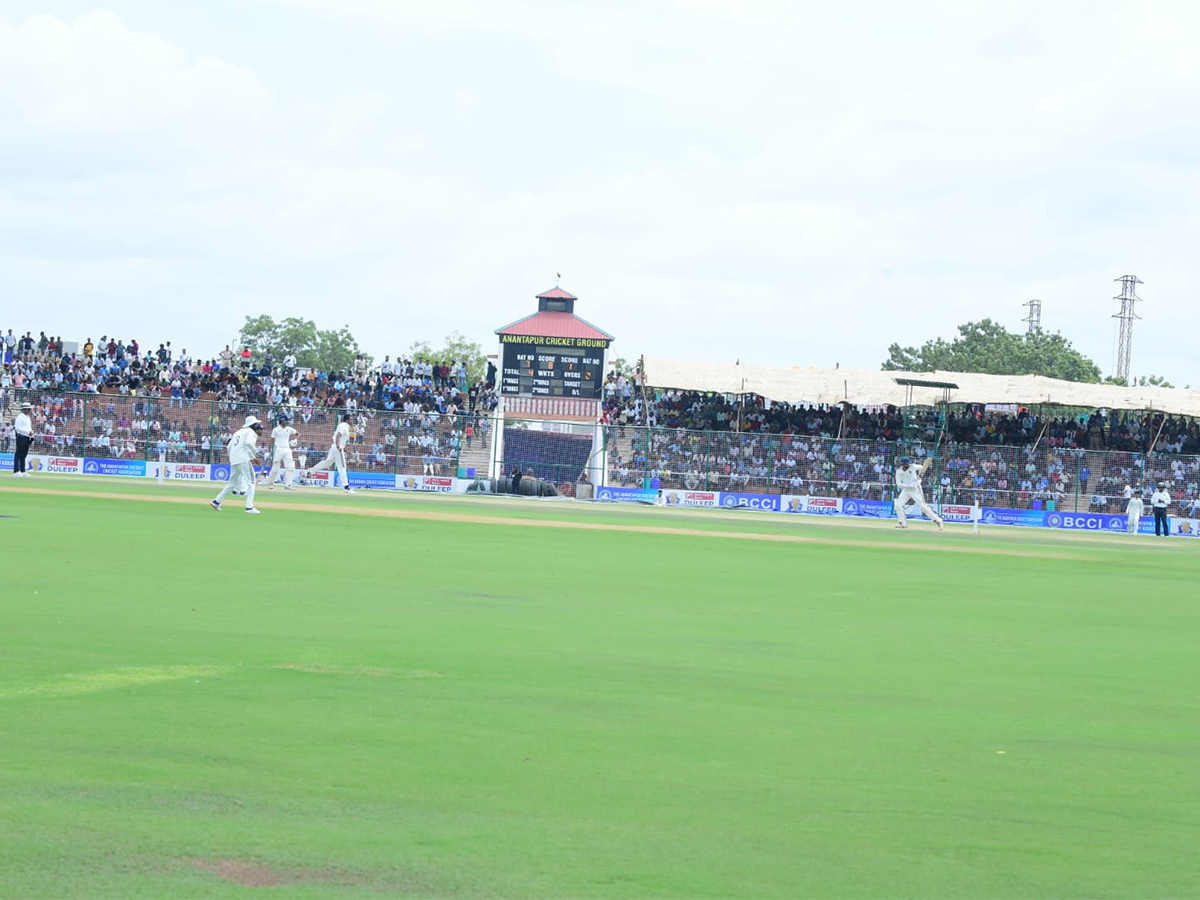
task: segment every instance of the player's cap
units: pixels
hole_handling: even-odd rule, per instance
[[[261,422],[256,416],[252,415],[248,415],[244,422],[244,427],[252,426],[257,424],[261,424]]]
[[[33,409],[32,404],[28,401],[26,401],[21,404],[21,409]]]
[[[1157,487],[1161,488],[1165,488],[1166,487],[1166,483],[1161,481],[1157,483]]]
[[[291,418],[285,414],[281,414],[277,417],[277,421],[281,424],[288,422]]]
[[[907,465],[912,463],[912,459],[908,456],[902,456],[899,461],[901,465]]]

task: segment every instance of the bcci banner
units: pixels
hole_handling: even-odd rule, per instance
[[[781,508],[781,497],[777,495],[768,495],[722,492],[720,504],[723,508],[746,508],[767,511],[778,512]]]
[[[1124,515],[1054,512],[1044,513],[1044,527],[1073,530],[1127,532],[1127,519]]]

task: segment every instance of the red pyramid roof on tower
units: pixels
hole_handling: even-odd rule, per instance
[[[614,337],[572,313],[541,311],[518,320],[496,331],[496,335],[536,335],[553,337],[586,338],[613,341]]]
[[[555,287],[542,293],[537,295],[536,299],[578,299],[576,296],[560,288],[556,285]]]

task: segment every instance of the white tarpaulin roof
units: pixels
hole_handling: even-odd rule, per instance
[[[774,401],[796,404],[834,404],[846,401],[855,406],[894,405],[934,405],[943,401],[943,389],[913,387],[910,399],[909,389],[895,382],[897,378],[956,383],[959,387],[949,391],[949,402],[1036,405],[1044,404],[1099,409],[1150,410],[1200,417],[1200,390],[1153,387],[1124,387],[1073,382],[1037,376],[1007,376],[945,372],[910,372],[792,367],[781,368],[739,364],[680,361],[643,357],[646,385],[664,389],[680,389],[733,394],[752,393]]]

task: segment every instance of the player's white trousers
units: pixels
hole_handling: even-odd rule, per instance
[[[335,447],[331,447],[326,458],[309,470],[309,473],[313,472],[330,470],[336,467],[336,471],[340,477],[340,486],[344,487],[348,485],[344,451],[340,450]]]
[[[290,450],[284,453],[277,454],[273,457],[271,469],[267,477],[267,484],[272,486],[283,468],[285,486],[289,487],[293,486],[296,465],[292,454]]]
[[[1139,503],[1135,505],[1131,503],[1127,513],[1127,529],[1128,533],[1134,534],[1138,533],[1138,528],[1140,520],[1144,511],[1143,504]]]
[[[215,498],[219,503],[229,492],[245,492],[245,505],[247,509],[253,508],[253,503],[255,491],[255,476],[253,463],[249,462],[231,464],[230,479]]]
[[[895,501],[895,509],[900,525],[907,525],[907,520],[905,507],[911,503],[916,505],[923,514],[935,523],[941,523],[941,519],[925,501],[922,491],[906,488],[901,490]]]

